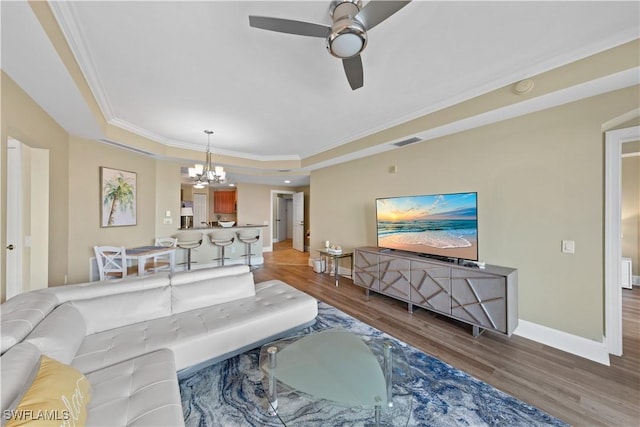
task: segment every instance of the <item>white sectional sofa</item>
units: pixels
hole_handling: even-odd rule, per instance
[[[13,412],[36,377],[43,355],[83,373],[91,386],[91,398],[87,406],[87,425],[149,426],[166,425],[184,425],[176,374],[181,375],[244,351],[314,323],[317,312],[317,300],[280,281],[270,281],[254,284],[253,275],[246,266],[236,266],[128,278],[123,280],[91,283],[50,288],[18,295],[0,306],[2,322],[0,349],[3,423]]]

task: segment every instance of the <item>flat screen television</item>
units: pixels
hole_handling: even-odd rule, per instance
[[[381,198],[376,199],[377,245],[382,248],[406,251],[437,257],[478,261],[478,253],[477,192],[423,195]]]

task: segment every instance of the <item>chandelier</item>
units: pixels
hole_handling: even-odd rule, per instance
[[[205,185],[215,184],[224,182],[227,175],[222,166],[212,167],[210,147],[210,137],[213,131],[209,130],[204,130],[208,137],[206,156],[206,161],[204,165],[200,164],[195,164],[193,168],[188,168],[188,175],[194,182],[194,188],[201,189],[205,187]]]

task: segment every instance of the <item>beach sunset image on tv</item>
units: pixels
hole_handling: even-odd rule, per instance
[[[463,193],[381,198],[376,201],[378,247],[472,260],[478,260],[477,192]]]

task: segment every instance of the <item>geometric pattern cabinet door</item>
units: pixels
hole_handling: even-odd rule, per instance
[[[373,290],[379,290],[379,278],[378,267],[380,254],[368,252],[355,249],[354,266],[354,284]]]
[[[410,298],[410,285],[409,281],[410,271],[410,263],[408,259],[390,256],[380,255],[379,264],[379,291],[385,294],[408,302]]]
[[[451,314],[451,268],[440,264],[412,260],[411,263],[410,283],[411,287],[410,302],[421,307],[434,310],[446,314]]]
[[[478,326],[507,333],[507,302],[506,281],[505,277],[485,274],[478,272],[473,272],[452,268],[452,309],[451,314],[455,317]]]

